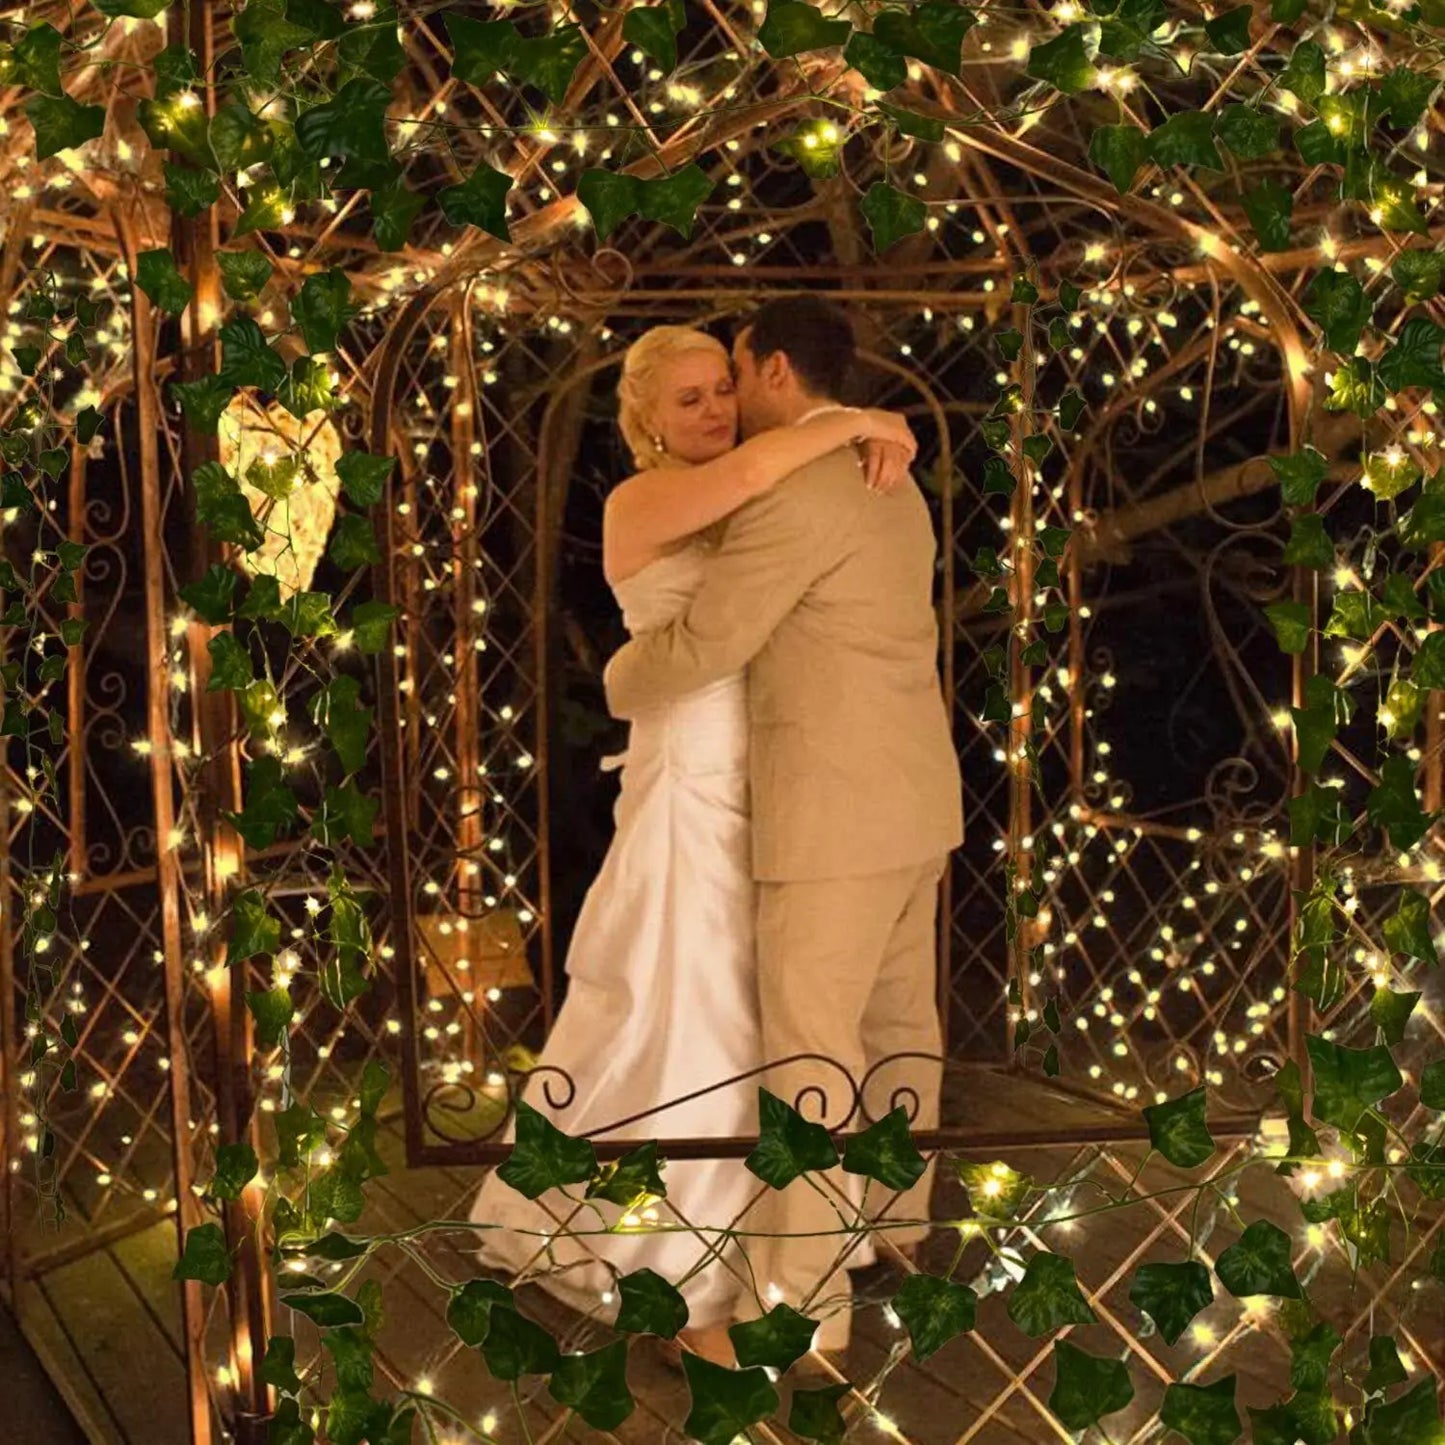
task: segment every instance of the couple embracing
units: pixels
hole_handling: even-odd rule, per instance
[[[932,596],[937,547],[926,502],[907,472],[917,447],[900,417],[842,405],[856,357],[848,315],[818,296],[766,303],[736,332],[732,352],[700,329],[659,326],[629,348],[620,385],[620,425],[638,470],[608,497],[603,562],[631,638],[605,669],[608,708],[631,724],[611,847],[579,917],[567,959],[569,990],[542,1059],[576,1081],[577,1094],[553,1121],[572,1136],[656,1110],[607,1138],[751,1135],[758,1130],[758,1083],[815,1118],[824,1098],[835,1126],[852,1103],[838,1064],[857,1082],[883,1059],[865,1102],[877,1114],[892,1096],[917,1099],[916,1129],[937,1123],[940,1037],[936,998],[936,896],[948,854],[962,841],[961,780],[938,676],[938,631]],[[633,1234],[613,1209],[546,1197],[532,1204],[491,1176],[471,1212],[484,1225],[481,1256],[592,1314],[613,1300],[618,1277],[647,1266],[681,1287],[691,1316],[682,1344],[719,1364],[733,1363],[726,1327],[785,1302],[820,1321],[815,1350],[846,1348],[851,1310],[848,1270],[871,1261],[845,1233],[863,1222],[849,1176],[799,1179],[781,1191],[766,1190],[737,1160],[676,1160],[665,1169],[666,1194]],[[889,1206],[877,1238],[906,1256],[927,1232],[929,1176]],[[711,1232],[737,1228],[744,1248]],[[752,1079],[721,1089],[708,1087],[752,1071]]]

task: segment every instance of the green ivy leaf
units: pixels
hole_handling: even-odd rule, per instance
[[[1405,955],[1433,966],[1439,962],[1436,946],[1430,929],[1431,917],[1431,904],[1426,896],[1412,889],[1402,889],[1395,913],[1384,922],[1383,929],[1384,939],[1391,952]]]
[[[1138,59],[1140,53],[1149,42],[1153,33],[1167,18],[1167,10],[1163,0],[1123,0],[1105,17],[1100,15],[1099,53],[1115,59],[1131,62]]]
[[[915,1358],[920,1363],[928,1359],[951,1340],[973,1329],[976,1321],[977,1297],[972,1289],[949,1280],[921,1273],[907,1276],[892,1302],[892,1308],[907,1329]]]
[[[269,87],[280,84],[282,59],[289,52],[305,44],[312,36],[306,28],[287,19],[285,0],[248,0],[248,4],[233,17],[233,34],[241,47],[243,64],[252,81],[259,86]]]
[[[1265,609],[1266,615],[1274,631],[1278,645],[1283,652],[1293,655],[1301,655],[1309,642],[1311,611],[1306,604],[1292,601],[1284,601],[1267,605]]]
[[[1151,1147],[1177,1168],[1186,1169],[1195,1168],[1211,1159],[1216,1151],[1216,1145],[1206,1124],[1206,1089],[1202,1086],[1169,1101],[1146,1107],[1143,1112],[1148,1128]]]
[[[1082,396],[1077,392],[1070,390],[1061,397],[1057,409],[1060,428],[1065,431],[1073,431],[1079,418],[1086,409],[1087,404]]]
[[[1393,1046],[1402,1043],[1409,1020],[1421,997],[1420,992],[1399,992],[1386,988],[1378,988],[1371,1001],[1371,1018],[1381,1032],[1387,1045]]]
[[[250,889],[238,895],[232,906],[230,916],[231,927],[226,962],[228,967],[256,956],[274,954],[279,946],[281,927],[280,922],[269,915],[264,897],[258,890]]]
[[[1315,1324],[1308,1333],[1293,1339],[1291,1343],[1292,1357],[1290,1379],[1291,1388],[1296,1391],[1317,1392],[1325,1389],[1328,1381],[1330,1361],[1343,1342],[1342,1338],[1329,1322],[1322,1321]]]
[[[34,129],[37,160],[45,160],[64,150],[79,147],[103,135],[106,112],[104,106],[80,104],[67,95],[51,96],[41,94],[26,101],[23,108]]]
[[[513,1382],[529,1375],[548,1375],[559,1369],[562,1361],[556,1341],[546,1330],[514,1309],[498,1309],[492,1311],[488,1330],[481,1346],[483,1357],[490,1372],[498,1380]]]
[[[1204,30],[1216,53],[1228,56],[1237,55],[1249,49],[1251,43],[1249,34],[1252,6],[1246,4],[1226,11],[1205,23]]]
[[[511,176],[481,161],[463,183],[440,191],[437,198],[448,222],[458,226],[470,224],[503,241],[510,241],[511,237],[507,216],[507,199],[513,184]]]
[[[1325,530],[1323,516],[1311,513],[1297,516],[1293,519],[1290,536],[1285,549],[1284,560],[1287,565],[1298,565],[1320,570],[1333,568],[1335,558],[1333,541]]]
[[[1388,616],[1369,591],[1347,590],[1336,594],[1330,617],[1324,630],[1324,636],[1350,638],[1362,641],[1370,639]]]
[[[516,1123],[516,1143],[510,1158],[495,1171],[503,1181],[529,1199],[536,1199],[551,1189],[588,1182],[598,1169],[595,1151],[590,1142],[568,1138],[542,1114],[523,1101],[518,1104]]]
[[[521,82],[535,86],[557,107],[565,102],[575,72],[588,53],[586,39],[579,25],[564,25],[556,28],[543,37],[518,39],[510,58],[509,73]]]
[[[380,251],[391,252],[402,249],[407,243],[413,223],[425,205],[425,197],[407,189],[398,177],[388,184],[371,189],[368,198],[373,220],[373,234]]]
[[[1220,1255],[1216,1263],[1216,1274],[1227,1290],[1239,1299],[1262,1295],[1294,1299],[1302,1298],[1302,1293],[1292,1265],[1290,1236],[1269,1220],[1259,1220],[1248,1226],[1239,1240]]]
[[[656,1141],[639,1146],[617,1161],[604,1165],[588,1185],[585,1197],[604,1199],[625,1209],[634,1209],[644,1198],[661,1199],[667,1195],[659,1167],[661,1162]]]
[[[683,1428],[687,1436],[703,1445],[727,1445],[773,1413],[779,1405],[779,1398],[763,1368],[736,1371],[725,1369],[689,1352],[684,1352],[683,1363],[691,1397],[691,1408]]]
[[[926,1173],[927,1165],[913,1142],[906,1110],[900,1106],[862,1132],[848,1136],[845,1142],[842,1164],[844,1171],[876,1180],[887,1188],[902,1191],[910,1188]]]
[[[577,193],[579,199],[588,212],[599,240],[605,240],[623,220],[639,209],[639,180],[631,175],[599,169],[592,169],[585,172],[578,184]]]
[[[250,655],[233,632],[226,631],[211,639],[207,645],[211,661],[211,674],[206,687],[206,693],[242,689],[255,680]]]
[[[845,1383],[817,1389],[793,1391],[787,1430],[801,1439],[818,1441],[825,1445],[842,1445],[847,1425],[839,1409],[839,1402],[851,1391],[851,1386]]]
[[[1064,94],[1072,95],[1091,88],[1097,81],[1098,73],[1089,58],[1085,44],[1086,27],[1082,24],[1068,25],[1060,34],[1049,41],[1034,45],[1030,50],[1026,71],[1030,78],[1046,82]]]
[[[1375,1335],[1370,1339],[1369,1348],[1370,1367],[1364,1381],[1364,1387],[1367,1393],[1381,1393],[1393,1385],[1403,1383],[1408,1379],[1408,1374],[1400,1360],[1396,1343],[1390,1336]]]
[[[349,776],[363,767],[374,710],[359,703],[360,685],[354,676],[343,675],[337,677],[313,699],[311,709],[313,721],[322,728],[342,764],[345,776]]]
[[[1432,632],[1422,641],[1417,649],[1412,663],[1411,680],[1424,690],[1435,690],[1445,686],[1445,633]]]
[[[357,513],[347,513],[337,519],[327,553],[331,561],[344,572],[378,564],[383,558],[376,542],[371,520]]]
[[[1213,1289],[1210,1274],[1205,1266],[1195,1261],[1179,1263],[1153,1263],[1143,1265],[1137,1270],[1130,1288],[1129,1297],[1133,1304],[1152,1319],[1167,1344],[1176,1344],[1195,1317],[1213,1301]]]
[[[1367,419],[1385,403],[1387,394],[1372,365],[1363,356],[1354,356],[1328,375],[1329,393],[1324,404],[1327,411],[1338,412],[1347,410]]]
[[[328,365],[310,356],[296,357],[276,396],[280,403],[295,417],[304,421],[313,411],[330,409],[334,401],[334,390]]]
[[[1333,1445],[1339,1434],[1340,1422],[1328,1392],[1301,1391],[1284,1403],[1264,1409],[1249,1408],[1252,1445],[1308,1445]]]
[[[291,1395],[299,1394],[302,1387],[301,1382],[295,1371],[295,1338],[288,1336],[275,1336],[269,1340],[266,1352],[258,1373],[262,1381]]]
[[[1313,1110],[1318,1119],[1351,1134],[1359,1128],[1362,1116],[1375,1105],[1401,1088],[1403,1079],[1388,1049],[1380,1046],[1358,1049],[1338,1045],[1312,1034],[1305,1041],[1313,1072],[1314,1091]]]
[[[262,755],[248,764],[243,812],[224,812],[223,816],[232,824],[251,848],[259,850],[270,846],[278,837],[286,834],[299,815],[299,807],[294,794],[285,782],[282,761],[273,755]]]
[[[1232,1445],[1242,1434],[1242,1426],[1235,1401],[1236,1377],[1232,1374],[1207,1387],[1175,1383],[1167,1387],[1159,1418],[1164,1427],[1177,1431],[1191,1445]]]
[[[334,352],[340,335],[360,311],[360,306],[350,301],[350,283],[345,272],[338,267],[308,276],[291,307],[292,319],[300,328],[309,353]]]
[[[1010,1319],[1030,1338],[1038,1338],[1066,1325],[1095,1323],[1096,1316],[1079,1290],[1073,1261],[1065,1257],[1039,1250],[1030,1258],[1023,1277],[1012,1293],[1007,1308]]]
[[[373,1379],[372,1342],[362,1330],[352,1327],[329,1332],[323,1338],[324,1347],[332,1355],[338,1387],[344,1391],[365,1391],[370,1389]]]
[[[179,595],[203,620],[215,626],[230,621],[238,579],[236,573],[229,567],[213,563],[201,580],[179,590]]]
[[[1127,193],[1139,171],[1149,156],[1149,137],[1135,125],[1120,124],[1096,127],[1092,135],[1089,148],[1089,160],[1105,173],[1121,195]]]
[[[386,112],[392,98],[390,86],[370,76],[356,76],[346,82],[331,100],[320,103],[300,113],[295,119],[295,134],[302,153],[312,161],[333,158],[383,163],[390,157],[385,131]]]
[[[1075,1347],[1066,1340],[1057,1340],[1054,1345],[1056,1382],[1049,1399],[1049,1408],[1068,1430],[1078,1433],[1092,1428],[1102,1417],[1126,1408],[1134,1399],[1134,1390],[1125,1364],[1121,1360],[1095,1357]]]
[[[689,1312],[685,1299],[675,1287],[652,1270],[644,1268],[622,1277],[617,1284],[620,1302],[616,1323],[618,1331],[636,1334],[648,1334],[671,1340],[688,1324]]]
[[[41,93],[55,97],[63,97],[59,63],[63,40],[59,32],[48,23],[40,23],[30,27],[14,45],[9,57],[14,67],[13,77],[22,84]]]
[[[295,1167],[326,1141],[327,1131],[325,1120],[308,1106],[296,1101],[286,1109],[277,1111],[273,1116],[278,1140],[278,1160],[281,1166],[287,1168]]]
[[[178,315],[185,310],[193,294],[193,287],[177,270],[173,255],[169,249],[155,249],[138,253],[134,282],[159,309]]]
[[[1307,105],[1312,105],[1326,92],[1326,65],[1324,51],[1316,42],[1305,40],[1296,45],[1288,64],[1279,77],[1279,85],[1296,96]]]
[[[334,1328],[364,1324],[365,1317],[361,1308],[356,1301],[341,1293],[324,1292],[317,1294],[296,1294],[282,1297],[281,1302],[284,1307],[296,1310],[323,1328]]]
[[[837,1152],[827,1131],[821,1124],[806,1120],[792,1107],[766,1090],[759,1088],[760,1129],[759,1142],[745,1160],[748,1170],[775,1190],[780,1190],[807,1172],[823,1171],[835,1167],[839,1162]]]
[[[372,506],[382,500],[386,483],[395,464],[395,457],[374,455],[358,450],[351,450],[344,453],[336,462],[336,470],[348,501],[360,508]]]
[[[215,1172],[207,1191],[213,1198],[230,1201],[238,1200],[245,1187],[255,1176],[259,1167],[259,1161],[251,1144],[244,1142],[231,1142],[218,1147]]]
[[[1445,329],[1428,318],[1416,316],[1406,321],[1395,341],[1376,364],[1379,379],[1392,391],[1399,391],[1408,387],[1445,388],[1445,372],[1441,366],[1441,348],[1445,341]]]
[[[267,1445],[314,1445],[314,1432],[308,1423],[301,1419],[298,1402],[294,1399],[282,1399],[268,1428]]]
[[[943,122],[930,117],[921,116],[913,112],[879,102],[875,102],[876,107],[903,135],[932,143],[940,142],[944,139],[945,129]]]
[[[669,73],[675,69],[678,61],[677,34],[681,28],[678,8],[670,4],[635,7],[627,12],[623,24],[623,38],[627,43],[636,47],[656,62],[663,71]]]
[[[910,57],[951,75],[960,75],[962,67],[962,43],[977,21],[977,14],[967,7],[942,0],[925,0],[905,10],[884,10],[876,16],[873,29],[875,39],[903,56]]]
[[[334,848],[345,838],[359,847],[368,846],[374,842],[374,826],[379,804],[377,799],[361,792],[354,782],[348,782],[339,788],[327,786],[325,804],[316,812],[311,832],[325,846]]]
[[[1230,151],[1242,159],[1262,159],[1279,148],[1280,121],[1275,117],[1245,104],[1231,104],[1222,108],[1215,121],[1216,133]]]
[[[1398,65],[1379,81],[1378,92],[1380,101],[1391,123],[1405,130],[1415,126],[1423,116],[1440,82],[1437,74],[1415,71],[1404,65]]]
[[[245,599],[236,610],[236,618],[244,620],[279,620],[282,610],[278,579],[272,574],[262,573],[252,580]]]
[[[728,1331],[739,1368],[766,1367],[784,1371],[810,1351],[819,1323],[807,1318],[787,1305],[780,1303],[760,1318],[733,1325]]]
[[[711,180],[697,164],[689,164],[670,176],[639,182],[638,210],[643,218],[668,226],[685,239],[690,238],[695,222],[697,209],[710,195],[714,188]]]
[[[265,1052],[279,1047],[294,1016],[294,1008],[288,989],[279,986],[267,991],[248,991],[245,995],[246,1005],[254,1020],[258,1046]]]
[[[1149,156],[1158,166],[1187,165],[1223,171],[1224,167],[1215,145],[1213,116],[1205,112],[1185,111],[1174,114],[1152,131],[1148,139]]]
[[[387,645],[392,624],[400,615],[400,609],[392,604],[374,600],[359,605],[352,613],[352,628],[357,649],[366,655],[376,655]]]
[[[268,343],[259,325],[250,316],[236,316],[220,328],[223,361],[219,379],[230,387],[252,386],[274,393],[285,379],[287,372],[285,361]]]
[[[223,288],[228,296],[240,303],[255,299],[267,283],[273,271],[273,265],[263,253],[257,250],[234,251],[218,251],[215,256],[221,275]]]
[[[330,597],[326,593],[307,591],[294,594],[281,608],[278,619],[292,636],[311,638],[337,635],[339,628],[330,610]]]
[[[341,36],[337,47],[341,78],[346,79],[353,75],[368,76],[389,88],[407,62],[398,35],[400,23],[396,7],[388,0],[380,0],[371,16],[361,23],[347,28]],[[297,0],[288,0],[293,6]]]
[[[866,32],[858,31],[852,35],[845,51],[845,58],[848,64],[860,73],[872,88],[879,91],[888,91],[904,83],[907,78],[907,61],[903,55]],[[831,152],[830,158],[836,166],[836,152]]]
[[[235,392],[235,388],[213,374],[188,383],[172,383],[172,392],[180,402],[185,413],[200,432],[216,435],[220,416],[225,410]]]
[[[1426,835],[1433,820],[1433,815],[1427,816],[1421,809],[1414,783],[1414,766],[1405,755],[1392,754],[1381,768],[1381,782],[1370,793],[1367,800],[1367,812],[1371,823],[1387,832],[1391,848],[1399,852],[1408,852]]]
[[[1317,673],[1306,685],[1305,708],[1291,707],[1298,747],[1300,767],[1307,773],[1317,773],[1323,765],[1342,722],[1348,721],[1351,705],[1349,694],[1336,686],[1330,677]]]
[[[1276,252],[1288,249],[1291,237],[1290,227],[1293,205],[1293,194],[1289,187],[1277,181],[1267,180],[1241,195],[1241,204],[1263,250],[1267,252]]]
[[[515,1301],[511,1291],[500,1283],[487,1279],[473,1279],[453,1291],[446,1312],[446,1323],[468,1347],[480,1347],[485,1341],[491,1322],[493,1311],[499,1309],[515,1311]]]
[[[1338,846],[1351,836],[1353,827],[1338,789],[1324,787],[1312,781],[1304,792],[1290,799],[1288,807],[1290,820],[1290,846],[1307,847],[1312,842],[1319,842],[1329,846]],[[1322,970],[1324,961],[1322,957],[1316,961]],[[1321,1007],[1326,1006],[1317,998]]]
[[[1354,276],[1348,272],[1328,269],[1318,272],[1305,293],[1304,308],[1307,316],[1319,325],[1330,348],[1345,357],[1351,356],[1357,349],[1363,328],[1371,319],[1373,307],[1371,302]]]
[[[879,180],[873,183],[860,204],[860,209],[869,226],[876,253],[887,253],[900,239],[923,230],[927,215],[925,203]]]
[[[243,170],[268,160],[274,151],[275,137],[267,125],[238,100],[231,100],[221,106],[210,120],[207,130],[208,159],[221,173]]]
[[[1436,1445],[1443,1435],[1437,1392],[1437,1383],[1433,1372],[1427,1372],[1414,1388],[1391,1403],[1376,1399],[1367,1406],[1360,1430],[1359,1445]]]
[[[1412,304],[1431,300],[1440,290],[1445,277],[1445,252],[1413,249],[1401,251],[1390,266],[1390,274],[1404,294],[1404,299]]]
[[[1267,457],[1271,471],[1279,478],[1280,496],[1288,507],[1313,507],[1321,484],[1329,474],[1329,462],[1311,446],[1288,457]]]
[[[561,1404],[575,1411],[578,1416],[595,1430],[609,1432],[616,1430],[634,1411],[635,1403],[626,1381],[627,1345],[626,1340],[617,1340],[593,1352],[565,1356],[557,1367],[549,1383],[549,1393]]]
[[[227,1280],[231,1273],[231,1261],[224,1235],[216,1223],[207,1223],[192,1228],[186,1233],[184,1249],[172,1272],[173,1280],[197,1280],[207,1285],[218,1286]]]
[[[772,58],[781,59],[802,53],[844,45],[853,31],[848,21],[826,20],[817,8],[800,0],[774,0],[769,5],[766,17],[758,32],[758,41]]]

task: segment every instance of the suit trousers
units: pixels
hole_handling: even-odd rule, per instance
[[[913,1128],[932,1129],[938,1122],[942,1040],[937,1005],[937,894],[946,858],[864,877],[759,884],[757,943],[764,1058],[773,1063],[804,1053],[835,1061],[858,1083],[884,1058],[914,1054],[881,1069],[869,1081],[863,1103],[872,1119],[882,1117],[896,1102],[917,1102]],[[754,1281],[767,1309],[781,1300],[820,1322],[816,1348],[846,1348],[851,1322],[851,1289],[847,1269],[868,1262],[857,1250],[863,1180],[836,1170],[796,1180],[781,1191],[769,1191],[755,1208],[747,1226],[765,1236],[747,1242]],[[773,1068],[767,1079],[768,1090],[836,1131],[853,1104],[853,1086],[836,1067],[815,1058]],[[867,1218],[916,1222],[883,1231],[894,1244],[916,1244],[928,1231],[931,1171],[899,1197],[876,1182],[868,1183]],[[854,1116],[847,1131],[861,1130],[867,1121]]]

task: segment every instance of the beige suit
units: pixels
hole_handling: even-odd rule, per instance
[[[607,696],[612,713],[624,719],[746,669],[749,689],[753,870],[759,886],[759,983],[765,1054],[772,1061],[810,1053],[835,1059],[857,1080],[880,1058],[899,1053],[937,1055],[941,1047],[936,1005],[936,893],[947,854],[962,841],[961,779],[938,677],[938,634],[932,592],[937,547],[925,501],[911,483],[886,496],[869,492],[852,451],[840,451],[809,466],[734,513],[688,612],[668,626],[630,641],[607,666]],[[765,1308],[779,1296],[823,1319],[820,1347],[842,1346],[848,1335],[848,1277],[836,1266],[847,1237],[755,1240],[748,1249]],[[840,1229],[840,1217],[855,1218],[828,1181],[799,1181],[767,1200],[768,1218],[749,1225],[769,1233],[801,1236]],[[868,1104],[876,1116],[900,1086],[920,1096],[916,1128],[937,1124],[937,1067],[916,1060],[889,1069],[870,1086]],[[837,1070],[814,1062],[774,1070],[768,1088],[793,1103],[809,1085],[828,1091],[828,1122],[838,1124],[852,1102]],[[889,1218],[927,1219],[927,1177],[886,1211]],[[918,1239],[923,1225],[889,1234],[899,1243]],[[869,1201],[876,1209],[888,1194],[872,1184]]]

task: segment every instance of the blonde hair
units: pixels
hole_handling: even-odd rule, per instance
[[[646,418],[656,404],[661,376],[668,363],[689,352],[712,351],[728,361],[727,349],[716,338],[697,328],[664,324],[649,330],[629,347],[624,359],[619,387],[619,426],[639,471],[662,466],[667,458]]]

